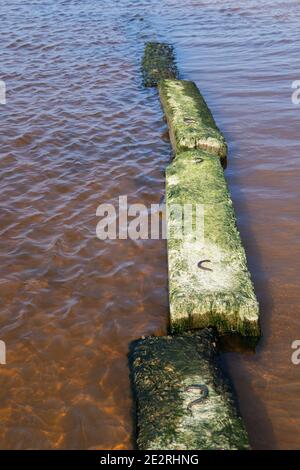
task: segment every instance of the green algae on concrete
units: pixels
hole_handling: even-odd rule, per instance
[[[220,334],[236,333],[247,336],[260,337],[259,320],[259,309],[247,264],[245,253],[236,224],[236,219],[232,203],[219,159],[214,155],[204,151],[194,150],[178,154],[166,171],[166,201],[167,209],[169,290],[171,331],[175,332],[212,326],[216,328]],[[203,207],[203,238],[196,232],[202,229],[201,225],[196,228],[194,219],[191,229],[182,235],[181,240],[176,234],[178,227],[178,219],[174,207],[182,207],[186,204]]]
[[[155,87],[161,79],[174,79],[178,78],[178,71],[176,66],[173,47],[169,44],[154,42],[150,42],[146,44],[144,54],[142,61],[142,70],[144,86],[149,87]]]
[[[162,106],[168,122],[171,141],[175,153],[196,148],[203,149],[213,153],[219,156],[223,163],[226,163],[227,149],[227,145],[224,137],[218,128],[210,111],[204,99],[200,93],[197,87],[193,82],[184,80],[170,80],[166,79],[159,82],[159,90]]]
[[[133,346],[131,369],[134,389],[137,401],[137,436],[138,448],[142,450],[245,450],[249,449],[248,437],[242,420],[238,413],[230,386],[225,379],[218,365],[215,338],[212,330],[206,329],[192,335],[188,333],[180,336],[168,337],[149,337],[136,342]],[[188,410],[188,405],[194,400],[199,398],[199,393],[193,390],[188,392],[187,387],[195,384],[204,385],[208,388],[208,397]]]

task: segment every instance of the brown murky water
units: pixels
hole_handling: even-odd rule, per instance
[[[7,83],[7,105],[1,106],[0,183],[1,192],[0,337],[7,345],[7,365],[0,367],[0,448],[81,448],[120,449],[132,447],[131,399],[126,356],[130,341],[147,334],[165,333],[168,314],[166,254],[164,241],[100,241],[95,237],[97,205],[108,202],[116,203],[119,195],[128,195],[128,202],[158,203],[164,192],[164,169],[170,158],[170,147],[163,137],[166,129],[155,91],[142,89],[139,64],[144,42],[150,39],[174,42],[182,78],[194,79],[202,91],[229,143],[230,151],[227,175],[262,312],[263,338],[255,355],[227,354],[226,361],[231,372],[254,448],[300,448],[300,367],[291,363],[291,342],[300,338],[299,242],[300,238],[299,213],[300,169],[298,139],[300,107],[291,103],[291,82],[300,78],[299,30],[300,14],[298,1],[206,1],[186,0],[120,1],[74,0],[40,1],[2,0],[0,13],[2,30],[0,79]]]

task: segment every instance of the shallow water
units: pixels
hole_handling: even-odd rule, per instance
[[[261,304],[263,337],[255,355],[226,354],[226,361],[233,378],[253,448],[300,448],[300,367],[291,363],[291,342],[300,337],[299,242],[299,194],[300,190],[298,136],[300,106],[291,103],[291,82],[300,78],[300,56],[297,42],[300,14],[297,1],[232,1],[154,0],[150,2],[78,0],[49,2],[12,0],[9,5],[2,0],[0,13],[2,29],[0,78],[7,85],[7,105],[1,106],[0,201],[1,208],[0,337],[7,345],[7,365],[0,367],[0,448],[82,448],[119,449],[132,447],[131,399],[127,363],[128,343],[142,335],[166,333],[168,313],[166,253],[164,241],[101,241],[96,238],[96,208],[100,203],[117,202],[119,195],[128,195],[128,202],[158,203],[164,193],[164,169],[170,159],[170,146],[164,136],[166,129],[156,92],[142,88],[139,67],[144,41],[160,40],[174,43],[182,78],[196,80],[229,144],[229,164],[226,172],[257,293]]]

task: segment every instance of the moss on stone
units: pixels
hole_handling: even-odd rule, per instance
[[[242,420],[238,413],[231,388],[218,365],[215,336],[212,330],[205,329],[195,334],[185,334],[181,336],[169,337],[150,337],[139,341],[134,344],[132,349],[131,362],[133,385],[137,400],[137,418],[138,434],[137,439],[139,450],[194,450],[249,449],[248,437]],[[206,385],[209,392],[208,397],[189,411],[188,405],[200,396],[197,392],[185,390],[192,384]]]
[[[169,44],[154,42],[150,42],[146,44],[142,61],[142,70],[144,86],[149,87],[155,87],[161,79],[174,79],[178,78],[178,72],[175,60],[173,47]]]
[[[175,153],[195,148],[207,150],[219,156],[224,164],[226,163],[227,149],[227,145],[224,137],[218,128],[210,111],[204,99],[200,93],[197,87],[193,82],[184,80],[168,80],[166,79],[159,82],[159,90],[162,106],[168,122],[172,145]]]
[[[216,156],[204,151],[195,150],[178,154],[166,171],[166,201],[167,205],[168,243],[169,285],[171,331],[180,331],[215,326],[220,334],[235,333],[256,337],[260,336],[259,319],[259,309],[248,268],[245,253],[236,224],[235,214],[220,162]],[[204,216],[203,240],[196,236],[195,217],[191,230],[180,239],[175,237],[175,231],[178,226],[178,220],[173,208],[177,206],[183,207],[186,203],[203,206]],[[203,260],[210,260],[204,265],[211,270],[200,269],[198,263]]]

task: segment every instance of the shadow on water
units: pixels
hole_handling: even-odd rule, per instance
[[[268,279],[264,275],[261,254],[252,229],[254,223],[248,210],[241,184],[236,183],[233,191],[229,182],[229,188],[237,217],[237,224],[246,253],[249,268],[260,307],[260,318],[261,338],[244,339],[237,335],[225,337],[220,340],[220,362],[224,371],[229,377],[237,398],[238,405],[245,422],[249,435],[250,443],[253,449],[276,449],[276,441],[271,422],[264,403],[254,390],[246,365],[249,361],[254,362],[258,361],[261,352],[266,346],[270,332],[271,317],[273,302],[270,292]],[[239,217],[242,213],[247,222],[246,227],[239,223]],[[259,418],[254,426],[250,422],[255,416]],[[227,165],[230,169],[230,149]],[[238,177],[235,173],[234,178],[235,183]],[[264,282],[259,281],[261,276]],[[242,148],[237,150],[242,152]]]

